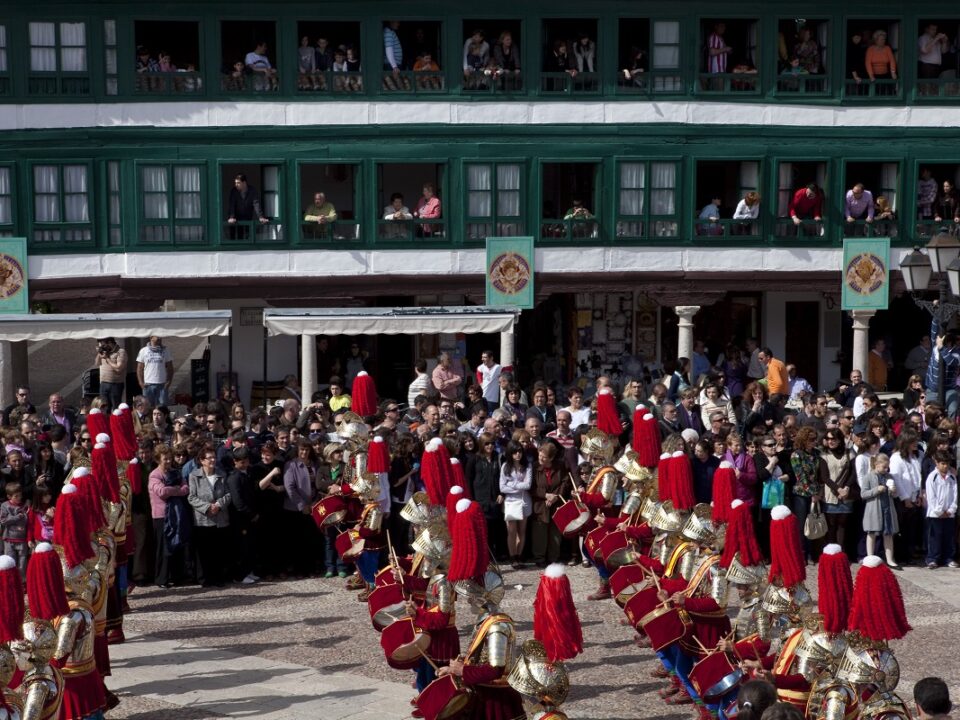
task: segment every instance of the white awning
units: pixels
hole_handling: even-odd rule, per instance
[[[12,342],[46,340],[68,340],[95,339],[107,337],[122,338],[144,338],[154,334],[163,337],[227,336],[230,330],[232,312],[228,310],[136,313],[0,315],[0,339]]]
[[[263,312],[263,321],[269,335],[378,335],[460,333],[470,334],[512,332],[520,311],[514,308],[477,306],[473,307],[443,307],[332,309],[270,309]]]

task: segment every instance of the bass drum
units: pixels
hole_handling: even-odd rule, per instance
[[[416,700],[416,705],[426,720],[443,720],[457,716],[473,703],[474,697],[470,691],[462,686],[458,678],[450,674],[436,679],[424,688]]]
[[[405,618],[392,623],[385,628],[381,634],[380,642],[388,664],[395,669],[408,670],[416,667],[429,647],[431,639],[429,634],[417,631],[411,618]]]

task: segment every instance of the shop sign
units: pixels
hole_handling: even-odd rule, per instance
[[[842,286],[842,310],[884,310],[888,308],[890,274],[889,270],[890,238],[863,238],[861,239],[845,239],[843,245]]]
[[[523,309],[532,309],[534,305],[534,237],[488,237],[486,241],[486,306],[511,306]]]
[[[0,242],[0,314],[25,314],[29,312],[28,274],[26,238],[2,238]]]

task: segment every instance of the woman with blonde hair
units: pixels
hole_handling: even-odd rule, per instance
[[[761,198],[758,192],[749,190],[739,202],[733,214],[733,220],[743,221],[734,226],[736,235],[750,235],[757,234],[755,231],[755,223],[759,216],[760,202]]]

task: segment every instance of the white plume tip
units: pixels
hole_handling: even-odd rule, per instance
[[[667,452],[661,453],[660,460],[666,460],[670,458],[671,454]]]
[[[381,436],[377,436],[373,438],[373,442],[379,443],[383,443],[384,441],[383,437]]]
[[[450,487],[449,493],[452,495],[462,495],[464,491],[462,487],[458,485]]]
[[[93,408],[89,410],[88,415],[99,414],[101,414],[102,411],[98,408]]]
[[[733,463],[729,461],[724,460],[719,464],[719,468],[728,469],[733,469],[734,467]]]
[[[106,433],[99,433],[95,439],[97,443],[106,443],[111,441],[110,436]]]
[[[34,548],[33,553],[35,554],[39,553],[52,552],[53,548],[52,544],[45,542],[41,542]]]
[[[462,513],[469,509],[473,501],[465,498],[457,501],[455,508],[458,513]]]
[[[7,555],[0,555],[0,571],[10,570],[16,568],[16,561],[11,557]]]
[[[783,520],[792,515],[791,511],[787,506],[783,505],[779,505],[774,507],[771,511],[771,519],[777,521]]]
[[[74,478],[87,476],[91,474],[91,469],[85,466],[82,466],[75,469],[72,477]]]
[[[103,443],[98,442],[94,445],[94,449],[101,450],[105,449],[106,445]]]
[[[359,371],[361,372],[357,373],[356,377],[367,377],[368,375],[369,374],[365,371]]]
[[[453,465],[459,465],[460,463],[459,459],[454,457],[450,458],[450,464]]]
[[[842,547],[838,544],[832,543],[825,546],[821,554],[828,555],[838,555],[842,553]]]
[[[654,420],[654,416],[651,413],[647,412],[647,413],[643,415],[642,420],[648,422]]]
[[[600,395],[608,395],[612,394],[612,392],[609,388],[605,387],[601,389],[600,389],[597,394]]]
[[[678,450],[672,454],[673,459],[674,458],[679,458],[684,457],[686,453],[684,451]]]
[[[876,568],[880,566],[884,563],[883,559],[878,556],[874,555],[865,556],[861,564],[863,567],[872,568]]]
[[[735,509],[745,504],[741,499],[736,499],[731,502],[731,509]]]
[[[552,564],[548,565],[544,572],[545,577],[553,579],[558,579],[564,576],[566,572],[565,566],[557,562]]]
[[[62,487],[61,494],[66,495],[72,494],[77,492],[78,490],[77,486],[73,484],[67,484]]]
[[[443,441],[439,438],[434,438],[428,442],[425,448],[426,452],[436,452],[439,448]]]
[[[126,403],[122,403],[118,405],[118,410],[123,411],[129,410],[130,406]]]

